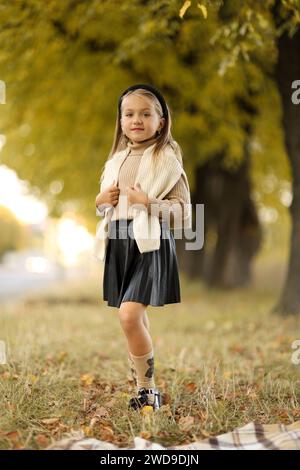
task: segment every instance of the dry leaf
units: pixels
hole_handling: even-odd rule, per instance
[[[232,374],[232,372],[230,371],[225,371],[223,372],[223,376],[226,380],[226,378],[230,378]]]
[[[35,375],[31,374],[28,376],[28,380],[33,384],[38,380],[38,377]]]
[[[89,386],[94,382],[95,378],[92,374],[87,374],[89,373],[81,375],[80,379],[82,383],[83,386]]]
[[[109,421],[106,421],[102,419],[105,418],[109,418],[109,415],[107,411],[104,407],[98,407],[95,412],[90,422],[90,427],[92,428],[100,421],[101,421],[103,425],[108,424],[109,424]]]
[[[41,447],[47,447],[49,444],[49,439],[43,434],[38,434],[35,438],[36,443]]]
[[[163,405],[167,405],[171,403],[171,396],[167,393],[163,393],[162,396],[162,401]]]
[[[102,407],[98,407],[95,411],[95,416],[97,416],[101,418],[101,417],[105,417],[108,418],[109,416],[109,414],[107,410],[105,409],[107,408]]]
[[[235,344],[229,347],[229,349],[230,352],[241,354],[245,352],[246,350],[246,348],[245,347],[238,344]]]
[[[187,416],[185,417],[181,417],[179,420],[178,424],[181,430],[185,431],[189,431],[192,427],[194,424],[194,417],[192,416]]]
[[[100,420],[98,417],[93,417],[90,422],[89,425],[90,428],[94,428],[95,426]]]
[[[2,434],[10,441],[12,448],[12,449],[16,450],[20,450],[24,448],[20,441],[20,436],[18,431],[12,431],[10,432]]]
[[[140,433],[140,437],[146,440],[149,440],[151,438],[152,434],[148,431],[143,431]]]
[[[148,405],[146,405],[141,408],[141,415],[146,416],[152,415],[153,411],[153,407]]]
[[[173,417],[172,411],[169,404],[163,404],[160,409],[160,413],[163,414],[168,417]]]
[[[197,389],[197,385],[193,382],[192,382],[185,384],[185,387],[188,391],[192,393]]]
[[[1,375],[1,379],[5,379],[6,380],[10,378],[10,372],[8,371],[4,371]]]
[[[18,431],[12,431],[4,434],[6,438],[10,440],[11,442],[16,443],[19,441],[20,437],[20,436]]]
[[[116,399],[114,398],[109,401],[110,402],[105,403],[105,405],[107,408],[111,408],[115,406],[116,402]],[[128,396],[127,394],[126,396]]]
[[[41,420],[41,423],[45,424],[47,426],[53,426],[59,423],[59,418],[53,417],[54,418],[50,418]]]
[[[114,432],[112,428],[108,426],[101,426],[100,433],[100,440],[111,441],[112,437],[114,436]]]
[[[200,429],[201,434],[205,437],[207,438],[211,436],[211,434],[207,431],[204,429]]]
[[[83,432],[85,436],[90,437],[93,433],[93,431],[91,427],[87,426],[83,426],[81,429]]]

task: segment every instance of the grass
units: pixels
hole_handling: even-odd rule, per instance
[[[251,287],[230,291],[207,290],[204,285],[190,281],[181,274],[182,303],[167,305],[162,308],[148,307],[155,354],[155,372],[156,384],[164,393],[165,405],[153,415],[142,416],[136,412],[127,410],[127,401],[135,392],[127,361],[127,343],[118,321],[117,309],[108,306],[101,300],[100,281],[93,277],[82,282],[54,288],[22,302],[2,306],[0,321],[0,339],[5,341],[7,350],[7,364],[0,366],[0,449],[42,449],[74,430],[81,430],[87,435],[124,447],[132,444],[134,436],[140,436],[167,446],[182,444],[226,432],[251,421],[263,423],[291,423],[300,419],[300,366],[292,363],[292,342],[299,337],[299,319],[292,317],[279,317],[269,313],[277,298],[284,274],[280,264],[266,265],[265,261],[256,265],[255,279]]]

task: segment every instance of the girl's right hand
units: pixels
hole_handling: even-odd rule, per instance
[[[114,180],[112,185],[108,187],[108,188],[97,195],[96,198],[95,202],[96,206],[102,205],[105,204],[109,204],[115,206],[118,204],[120,190],[115,184],[115,180]]]

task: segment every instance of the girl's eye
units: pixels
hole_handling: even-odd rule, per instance
[[[145,116],[150,116],[150,114],[148,113],[144,113]],[[125,115],[127,116],[126,117],[133,115],[130,113]]]

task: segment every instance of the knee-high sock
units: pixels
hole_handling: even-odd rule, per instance
[[[154,353],[153,349],[145,355],[140,356],[136,356],[130,353],[131,359],[134,365],[136,373],[137,385],[138,390],[143,387],[148,388],[155,388],[154,373]]]
[[[137,372],[136,374],[135,364],[131,356],[131,354],[129,350],[128,352],[128,362],[130,369],[131,373],[135,386],[137,386]]]

